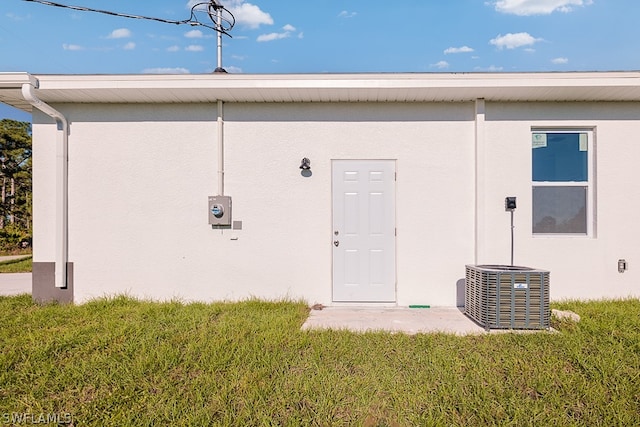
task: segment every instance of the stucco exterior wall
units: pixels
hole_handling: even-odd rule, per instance
[[[640,169],[635,165],[640,154],[635,136],[640,130],[640,103],[536,103],[506,104],[488,103],[486,119],[487,148],[484,154],[487,167],[484,173],[487,179],[485,212],[486,226],[482,234],[486,250],[479,255],[479,263],[497,263],[508,264],[510,260],[510,218],[504,207],[504,196],[518,196],[518,207],[514,214],[515,236],[514,264],[546,269],[551,272],[551,298],[556,299],[574,298],[587,299],[607,297],[625,297],[640,294],[638,262],[640,254],[640,246],[637,239],[640,234],[640,225],[636,219],[639,206]],[[595,142],[593,151],[595,171],[594,178],[594,236],[532,236],[532,168],[531,127],[555,129],[593,129]],[[623,273],[618,272],[617,259],[626,259],[629,269]]]
[[[287,293],[301,288],[310,302],[331,303],[332,258],[331,159],[395,159],[397,171],[396,194],[397,246],[397,302],[401,305],[417,304],[456,305],[457,281],[464,277],[464,265],[473,255],[473,125],[473,104],[360,104],[246,105],[238,104],[225,107],[225,144],[228,194],[233,195],[234,217],[243,220],[244,229],[235,246],[240,247],[238,263],[265,284],[268,291],[282,288],[281,280],[287,280]],[[311,159],[313,176],[303,178],[298,168],[302,156]],[[247,285],[255,281],[246,276]]]
[[[477,171],[483,180],[480,242],[475,260],[476,170],[474,103],[354,104],[224,104],[225,193],[233,198],[233,221],[242,221],[242,230],[213,229],[207,223],[207,197],[217,192],[216,104],[118,105],[56,105],[72,122],[69,143],[69,261],[74,263],[74,300],[79,303],[101,295],[126,294],[142,298],[197,300],[233,300],[251,297],[304,299],[310,303],[331,304],[332,256],[331,159],[396,159],[397,305],[422,304],[449,306],[459,304],[465,263],[509,264],[510,253],[509,215],[504,209],[504,196],[518,196],[515,218],[515,264],[551,270],[551,295],[553,299],[637,295],[638,225],[635,214],[640,176],[634,161],[639,151],[634,141],[639,129],[640,106],[635,103],[588,104],[487,103],[481,169]],[[531,126],[588,128],[596,130],[596,234],[591,237],[532,237],[531,226]],[[55,154],[55,127],[46,116],[34,114],[34,261],[49,262],[54,260]],[[312,176],[302,176],[299,168],[302,157],[311,158]],[[617,273],[617,258],[626,258],[630,269],[623,274]]]
[[[55,230],[56,224],[55,220],[56,204],[56,171],[55,167],[56,151],[56,126],[49,117],[34,109],[32,117],[32,149],[33,209],[33,262],[53,262],[55,258]]]

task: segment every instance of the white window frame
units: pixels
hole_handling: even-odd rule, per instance
[[[531,137],[530,141],[533,141],[533,134],[542,133],[565,133],[569,134],[582,133],[587,134],[587,181],[534,181],[531,173],[532,214],[531,233],[536,238],[562,237],[585,238],[594,238],[596,230],[595,225],[596,199],[595,201],[595,149],[596,145],[595,138],[595,128],[581,127],[573,128],[569,128],[531,127]],[[584,187],[587,186],[586,203],[586,233],[533,233],[533,187]],[[533,170],[533,157],[531,157],[530,165]]]

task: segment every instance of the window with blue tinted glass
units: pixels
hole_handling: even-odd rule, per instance
[[[592,219],[594,204],[591,165],[593,161],[593,135],[592,131],[540,131],[532,130],[532,232],[536,235],[592,235],[593,229]]]
[[[588,135],[584,133],[533,133],[532,163],[533,181],[544,182],[579,182],[588,180]]]

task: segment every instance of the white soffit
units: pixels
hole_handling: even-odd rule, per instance
[[[288,74],[266,75],[229,74],[165,75],[35,75],[39,82],[38,97],[48,103],[203,103],[221,100],[228,102],[465,102],[483,98],[488,101],[640,101],[640,72],[568,72],[564,73],[432,73],[334,74]],[[0,83],[0,101],[13,105],[10,90],[5,91]]]
[[[0,102],[2,102],[25,111],[31,111],[31,104],[25,100],[22,94],[22,88],[23,84],[30,84],[36,87],[37,85],[37,81],[35,77],[25,72],[0,72]]]

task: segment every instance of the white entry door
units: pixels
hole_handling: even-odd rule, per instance
[[[332,238],[333,248],[333,302],[396,302],[395,286],[396,278],[395,247],[395,160],[333,160],[332,166],[333,230]]]

